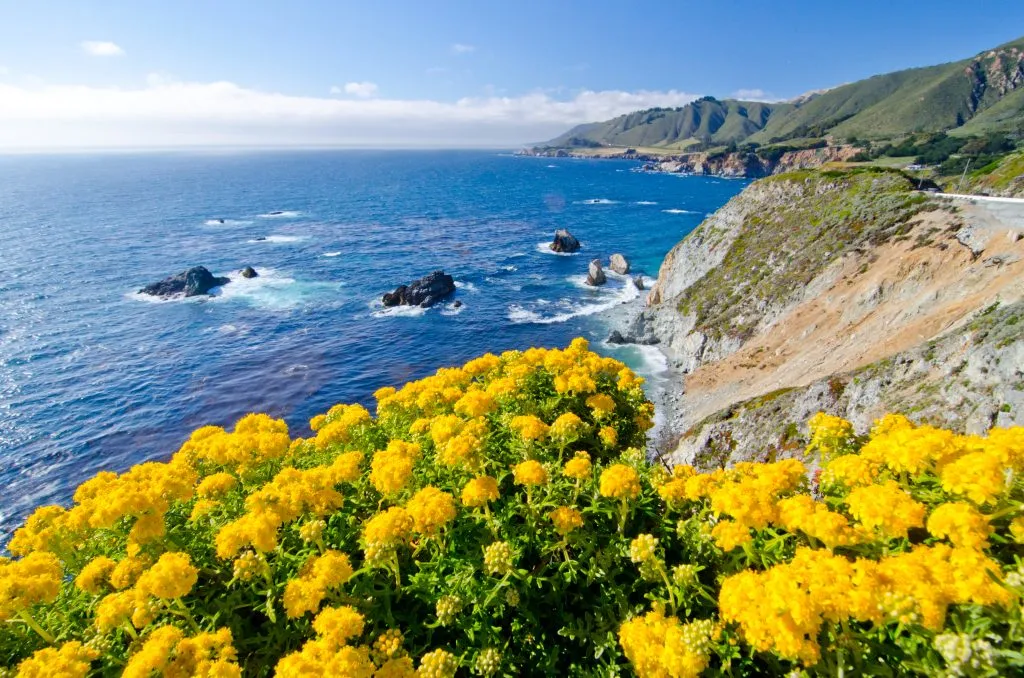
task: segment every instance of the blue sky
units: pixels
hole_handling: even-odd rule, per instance
[[[372,2],[209,0],[85,2],[81,1],[0,2],[0,128],[0,146],[67,145],[289,144],[456,145],[514,144],[545,139],[571,125],[653,105],[680,105],[699,95],[785,98],[892,70],[960,59],[1024,35],[1024,2],[980,0],[972,12],[961,2],[777,2],[664,0],[629,3],[621,0],[475,1],[376,0]]]

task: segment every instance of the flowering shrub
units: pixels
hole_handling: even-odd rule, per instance
[[[641,450],[654,413],[636,376],[620,362],[591,353],[585,340],[576,340],[567,348],[488,355],[401,387],[379,389],[375,416],[359,405],[339,405],[311,420],[312,438],[291,439],[283,422],[250,414],[232,429],[199,428],[167,463],[144,463],[121,475],[101,473],[78,488],[71,508],[41,507],[16,532],[0,565],[0,620],[0,675],[339,676],[359,677],[569,675],[695,676],[701,674],[875,674],[992,675],[1021,671],[1022,505],[1023,430],[992,430],[987,437],[961,436],[888,415],[865,437],[841,419],[820,415],[811,422],[809,459],[742,464],[708,473],[647,463]],[[808,480],[811,463],[822,468]]]

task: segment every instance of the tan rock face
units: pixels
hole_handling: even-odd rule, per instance
[[[622,254],[616,253],[611,255],[609,263],[609,268],[616,273],[622,275],[628,274],[630,270],[630,266],[628,262]]]

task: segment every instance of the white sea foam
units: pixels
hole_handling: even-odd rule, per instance
[[[508,272],[514,272],[518,270],[518,267],[514,265],[502,265],[501,269]]]
[[[279,235],[271,235],[265,237],[262,239],[252,239],[247,242],[252,243],[261,243],[282,244],[299,242],[307,239],[307,236]]]
[[[545,166],[548,168],[557,168],[557,165],[551,164]]]
[[[569,276],[568,280],[574,284],[592,291],[598,291],[598,300],[581,303],[573,299],[562,299],[555,305],[568,310],[548,316],[529,309],[519,304],[510,304],[507,316],[510,321],[517,324],[533,323],[538,324],[549,324],[565,322],[576,317],[587,316],[603,312],[635,299],[639,296],[639,291],[630,282],[616,287],[606,286],[592,287],[585,284],[585,276]],[[548,305],[534,302],[536,306]]]
[[[336,252],[327,252],[322,254],[323,257],[335,257],[339,256],[343,253],[339,251],[334,251]]]
[[[587,205],[607,205],[616,204],[619,202],[614,200],[603,198],[593,198],[579,201],[575,201],[574,204]]]
[[[463,289],[471,293],[478,293],[479,291],[474,283],[455,280],[454,282],[456,289]]]
[[[404,305],[389,307],[380,307],[372,313],[372,316],[377,318],[392,317],[416,317],[424,315],[429,309],[427,307]]]
[[[446,304],[440,311],[441,315],[448,316],[453,316],[457,315],[463,311],[467,306],[463,303],[456,307],[453,301],[452,303]]]
[[[216,219],[209,219],[203,222],[205,226],[239,226],[250,225],[254,222],[250,220]]]
[[[570,253],[564,252],[556,252],[551,250],[549,241],[537,243],[536,248],[538,252],[558,256],[575,256],[581,253],[579,251]]]
[[[527,256],[527,252],[518,252],[516,253],[511,254],[506,258],[515,258]]]
[[[696,214],[700,212],[682,209],[678,209],[672,208],[674,209],[666,209],[661,211],[668,214]]]
[[[274,211],[257,215],[261,218],[295,218],[301,216],[303,212],[287,210],[285,211]]]
[[[659,204],[655,201],[649,201],[643,200],[645,201],[637,201],[633,204],[640,205],[649,206]]]

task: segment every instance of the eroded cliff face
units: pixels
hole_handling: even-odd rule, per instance
[[[673,173],[690,173],[700,175],[712,175],[737,178],[741,177],[752,178],[763,177],[803,169],[817,168],[831,162],[849,161],[859,150],[850,145],[842,145],[811,149],[788,151],[774,159],[764,158],[752,153],[727,153],[712,157],[705,153],[694,153],[683,155],[657,163],[653,168],[657,171]]]
[[[1024,296],[1024,221],[986,212],[985,205],[956,205],[915,192],[910,181],[895,173],[865,172],[802,172],[758,181],[705,222],[667,255],[645,311],[626,331],[636,341],[659,342],[684,377],[675,398],[674,428],[683,435],[667,451],[678,461],[716,464],[744,451],[799,447],[802,422],[821,409],[853,418],[863,428],[886,408],[924,419],[963,430],[982,430],[996,421],[1024,422],[1024,350],[1018,332],[981,336],[968,328],[981,313],[1016,305]],[[865,386],[851,381],[870,365],[902,366],[897,374],[878,368]],[[927,405],[905,394],[916,388],[935,396]],[[940,350],[926,347],[943,337]]]

